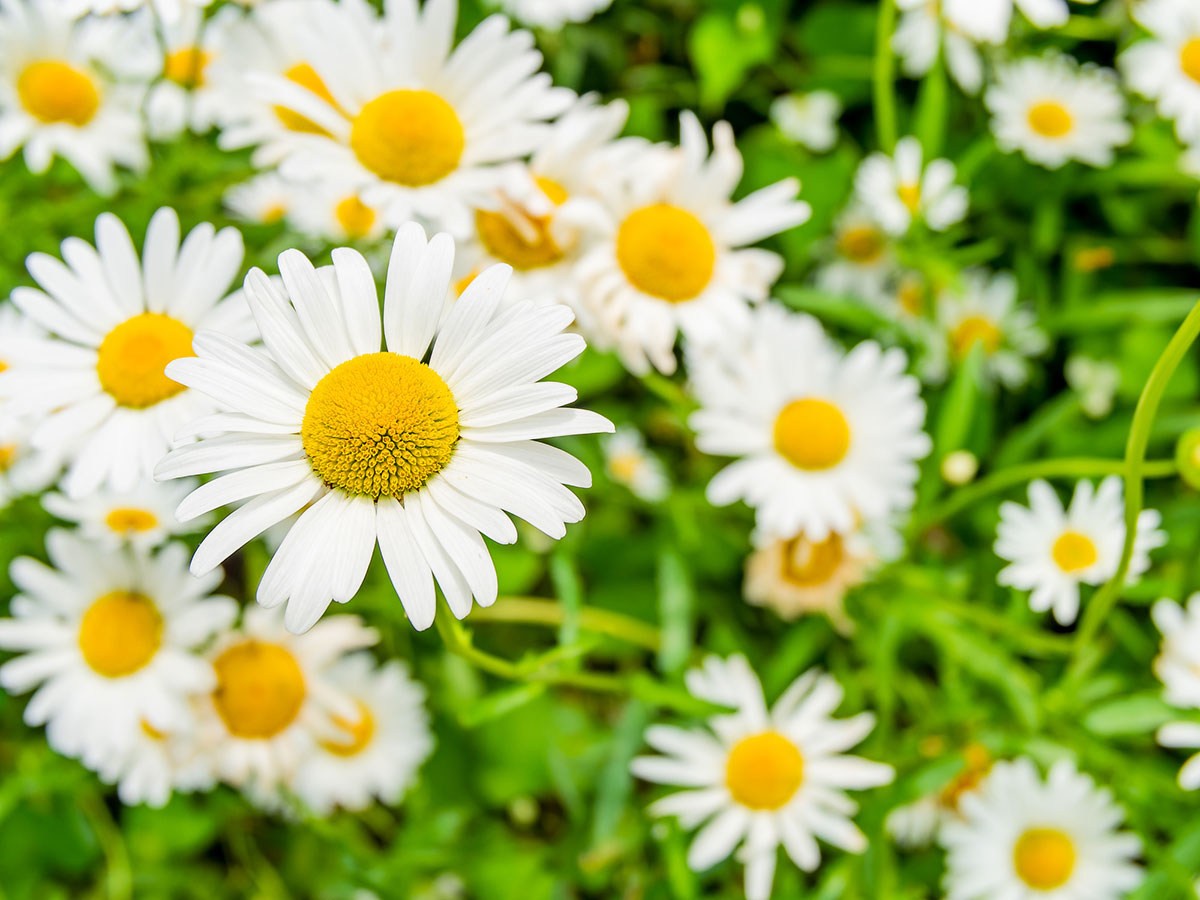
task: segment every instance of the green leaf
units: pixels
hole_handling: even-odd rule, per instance
[[[1083,719],[1084,727],[1095,734],[1107,737],[1146,734],[1179,716],[1158,694],[1140,694],[1109,701],[1089,711]]]

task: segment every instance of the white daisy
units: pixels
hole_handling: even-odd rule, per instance
[[[1100,788],[1068,759],[1054,764],[1044,782],[1028,757],[995,764],[976,790],[963,797],[959,806],[963,820],[946,822],[940,833],[948,852],[945,882],[948,900],[1116,900],[1141,883],[1144,873],[1132,860],[1141,852],[1141,842],[1133,833],[1117,831],[1125,815],[1107,788]]]
[[[234,217],[248,223],[260,225],[273,225],[283,221],[292,208],[299,193],[303,188],[282,178],[275,172],[264,172],[230,188],[224,193],[223,201],[226,208]]]
[[[505,544],[518,535],[507,510],[557,539],[585,510],[566,486],[591,484],[587,467],[539,439],[613,429],[607,420],[587,410],[563,408],[578,395],[570,386],[538,381],[582,352],[585,343],[579,335],[561,333],[573,317],[565,306],[535,309],[528,303],[498,310],[509,270],[497,265],[478,276],[451,307],[446,305],[454,246],[449,236],[439,235],[427,244],[422,228],[410,223],[397,234],[387,274],[382,321],[375,281],[363,256],[346,247],[333,250],[333,266],[318,272],[298,250],[279,256],[283,293],[257,268],[246,278],[246,295],[262,330],[265,350],[248,348],[218,334],[197,335],[197,356],[170,364],[170,377],[210,395],[225,412],[193,423],[188,432],[220,435],[174,450],[156,469],[160,478],[233,470],[194,492],[177,510],[181,521],[231,503],[251,499],[210,531],[192,561],[194,571],[206,572],[269,526],[311,504],[285,537],[258,587],[258,601],[267,607],[287,603],[286,625],[298,633],[312,626],[332,600],[349,601],[360,587],[377,541],[408,618],[421,630],[433,622],[435,578],[456,617],[496,600],[496,573],[481,533]]]
[[[1000,148],[1007,152],[1020,151],[1031,161],[1050,169],[1057,169],[1073,158],[1098,168],[1112,165],[1115,147],[1128,143],[1132,136],[1132,127],[1125,119],[1126,105],[1114,71],[1091,65],[1081,66],[1068,56],[1055,53],[1039,57],[1028,57],[1000,67],[996,80],[985,93],[985,103],[992,114],[991,128]]]
[[[1152,617],[1162,636],[1161,650],[1154,662],[1154,672],[1164,685],[1164,699],[1174,706],[1189,709],[1200,709],[1200,594],[1195,594],[1188,600],[1186,609],[1170,599],[1160,599],[1152,609]],[[1200,720],[1180,720],[1162,725],[1157,732],[1158,742],[1165,747],[1200,750]],[[1196,752],[1186,761],[1179,771],[1179,785],[1186,790],[1200,789],[1200,752]]]
[[[977,94],[983,82],[983,63],[976,45],[979,39],[970,37],[942,16],[942,7],[938,0],[896,0],[901,15],[891,41],[892,47],[900,59],[904,73],[911,78],[921,78],[933,68],[940,51],[944,56],[947,69],[957,84],[968,94]]]
[[[823,153],[833,148],[838,138],[837,121],[843,110],[840,98],[831,91],[816,90],[806,94],[787,94],[776,98],[772,103],[769,111],[770,119],[785,137],[814,151]]]
[[[596,14],[609,8],[613,0],[499,0],[500,7],[508,14],[524,24],[551,30],[559,30],[567,22],[582,23],[588,21]]]
[[[81,757],[90,768],[130,748],[144,724],[163,733],[188,725],[188,696],[212,687],[213,670],[195,651],[215,633],[231,625],[237,611],[231,598],[210,595],[224,577],[219,569],[200,579],[186,572],[186,547],[173,542],[154,555],[132,549],[106,550],[73,533],[53,529],[47,534],[47,550],[52,567],[24,557],[13,560],[9,575],[22,593],[12,600],[12,618],[0,620],[0,647],[22,654],[0,666],[0,685],[13,694],[38,688],[25,709],[25,721],[32,726],[46,724],[48,742],[61,754]]]
[[[1069,357],[1064,367],[1064,375],[1069,386],[1078,394],[1081,407],[1088,416],[1094,419],[1102,419],[1112,411],[1115,397],[1121,383],[1121,369],[1114,363],[1106,360],[1093,358],[1080,354],[1076,354]]]
[[[239,294],[225,296],[242,267],[242,237],[233,227],[217,231],[207,223],[195,227],[180,245],[178,220],[174,211],[163,207],[151,217],[141,261],[122,221],[107,212],[96,220],[96,248],[75,236],[62,242],[63,262],[44,253],[30,254],[26,264],[42,290],[17,286],[11,295],[16,306],[53,336],[30,344],[35,351],[0,374],[0,398],[14,414],[34,416],[37,426],[31,438],[34,449],[69,445],[71,457],[63,488],[76,499],[105,487],[118,492],[130,490],[149,475],[168,448],[169,438],[182,424],[212,410],[211,402],[167,377],[163,367],[174,358],[192,355],[192,335],[197,328],[212,329],[247,341],[257,335],[245,301]]]
[[[765,300],[785,261],[776,253],[747,246],[808,220],[811,207],[796,198],[800,182],[790,177],[753,193],[735,203],[730,199],[742,176],[743,164],[729,123],[721,122],[714,127],[712,156],[703,130],[695,115],[686,111],[681,117],[681,142],[679,148],[647,147],[604,192],[612,231],[582,259],[576,274],[583,287],[588,316],[595,322],[597,343],[614,346],[632,372],[643,373],[652,365],[667,374],[676,368],[674,348],[677,332],[695,344],[711,345],[748,326],[750,304]]]
[[[80,16],[90,13],[103,16],[121,12],[132,12],[144,8],[150,8],[163,23],[170,24],[175,22],[189,10],[210,6],[212,0],[57,0],[65,11],[74,16]],[[253,2],[253,0],[239,0],[239,2]]]
[[[158,808],[165,806],[174,792],[186,793],[211,789],[215,781],[208,755],[196,742],[194,722],[179,726],[171,733],[164,733],[143,722],[141,727],[135,734],[130,746],[93,762],[93,768],[104,783],[117,785],[118,799],[127,806],[142,805]]]
[[[55,156],[62,156],[98,193],[111,194],[117,187],[114,167],[123,166],[140,172],[148,162],[140,110],[146,81],[144,37],[135,19],[75,19],[57,4],[22,0],[5,0],[0,6],[0,160],[10,157],[23,145],[25,162],[33,173],[45,173]]]
[[[935,159],[924,165],[922,148],[916,137],[908,136],[897,142],[893,157],[879,152],[870,155],[862,162],[855,177],[855,190],[858,201],[871,212],[886,230],[894,234],[904,234],[916,220],[922,221],[934,231],[943,231],[964,218],[968,205],[967,189],[955,184],[956,172],[954,164],[946,159]]]
[[[888,284],[896,270],[896,260],[890,237],[867,210],[855,204],[841,213],[835,221],[829,249],[833,260],[817,269],[816,284],[823,290],[832,294],[849,296],[880,306],[889,292]]]
[[[885,350],[869,340],[844,353],[834,346],[815,319],[770,306],[758,310],[747,343],[734,343],[723,352],[691,358],[690,372],[701,408],[690,417],[698,448],[709,454],[740,457],[711,480],[707,493],[711,502],[721,506],[742,498],[756,509],[760,537],[790,538],[802,533],[811,541],[822,541],[832,532],[850,532],[859,522],[906,510],[913,503],[918,460],[928,452],[931,442],[921,429],[926,415],[916,379],[904,373],[907,356],[897,348]]]
[[[1156,101],[1159,114],[1174,121],[1176,133],[1185,143],[1200,140],[1200,7],[1191,0],[1143,0],[1131,9],[1134,19],[1151,34],[1150,38],[1136,42],[1121,54],[1118,61],[1120,68],[1133,90]]]
[[[1066,0],[942,0],[944,16],[956,27],[976,40],[997,44],[1005,43],[1014,11],[1018,9],[1037,28],[1047,28],[1064,24],[1069,18],[1069,8]],[[1089,5],[1097,0],[1075,0]]]
[[[1098,585],[1108,581],[1117,571],[1125,538],[1122,480],[1119,476],[1108,476],[1094,490],[1091,481],[1078,481],[1069,507],[1065,511],[1057,494],[1045,480],[1034,480],[1028,487],[1029,507],[1008,500],[1001,505],[994,552],[1011,563],[996,576],[999,584],[1030,591],[1030,607],[1039,613],[1050,609],[1056,621],[1064,625],[1074,622],[1078,612],[1081,584]],[[1150,566],[1149,552],[1166,543],[1166,535],[1159,527],[1162,518],[1157,511],[1146,509],[1139,514],[1133,555],[1126,581],[1133,584]]]
[[[885,829],[900,847],[917,848],[927,846],[938,837],[945,823],[961,820],[960,805],[963,796],[977,788],[992,766],[992,758],[987,749],[980,744],[971,743],[962,751],[962,768],[937,791],[926,795],[911,803],[894,808],[885,818]]]
[[[687,863],[696,872],[710,868],[741,847],[738,857],[745,865],[745,889],[748,900],[765,900],[770,896],[778,849],[781,845],[794,863],[804,871],[815,871],[821,859],[817,838],[851,853],[863,853],[868,843],[851,818],[857,807],[844,792],[888,784],[894,777],[892,767],[843,753],[863,740],[873,727],[874,717],[866,711],[843,721],[831,718],[843,697],[843,689],[833,678],[814,669],[797,678],[769,710],[759,680],[742,655],[723,660],[712,656],[685,676],[689,692],[701,699],[735,708],[736,712],[710,717],[707,730],[656,725],[646,730],[646,742],[665,755],[634,758],[631,771],[643,780],[689,788],[656,801],[648,811],[655,816],[675,816],[686,830],[703,826],[689,848]]]
[[[81,534],[103,548],[114,549],[126,542],[144,550],[159,545],[170,537],[196,530],[202,523],[182,524],[175,519],[175,509],[187,494],[198,486],[194,479],[168,485],[162,485],[146,479],[128,492],[103,491],[77,501],[55,492],[42,497],[43,506],[57,518],[77,524]]]
[[[308,236],[339,245],[377,240],[383,236],[386,230],[379,210],[365,203],[358,192],[352,186],[331,181],[325,181],[315,184],[293,186],[294,197],[291,202],[287,221],[298,231]]]
[[[60,446],[37,451],[29,444],[33,426],[27,419],[13,414],[0,402],[0,509],[18,497],[42,491],[57,479],[62,470],[66,448]],[[29,318],[23,315],[10,303],[2,303],[0,307],[0,373],[36,352],[36,342],[45,335]]]
[[[606,472],[611,479],[625,486],[636,496],[647,502],[656,503],[664,499],[670,490],[670,480],[662,461],[647,449],[643,435],[635,426],[622,425],[616,429],[615,433],[602,442],[605,458]]]

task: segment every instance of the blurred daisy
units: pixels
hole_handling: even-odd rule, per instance
[[[877,519],[912,505],[918,470],[915,462],[929,451],[930,441],[921,429],[926,415],[916,379],[904,373],[907,356],[897,348],[883,350],[875,341],[862,342],[845,355],[834,346],[815,319],[770,306],[758,310],[746,345],[733,344],[726,353],[692,357],[690,369],[701,408],[690,417],[698,449],[709,454],[740,457],[710,481],[707,493],[711,503],[722,506],[741,498],[755,508],[761,537],[791,538],[802,533],[811,541],[822,542],[833,532],[848,533],[862,520]]]
[[[1117,365],[1106,360],[1092,358],[1079,354],[1069,357],[1064,367],[1064,374],[1068,384],[1079,396],[1080,405],[1086,414],[1093,419],[1105,418],[1112,410],[1115,396],[1121,382],[1121,371]]]
[[[567,22],[581,23],[589,20],[596,14],[609,8],[613,0],[499,0],[501,8],[508,14],[524,24],[551,30],[558,30]]]
[[[686,830],[703,826],[689,848],[687,863],[695,871],[706,870],[738,850],[738,859],[745,864],[745,890],[748,900],[766,900],[770,895],[779,846],[803,871],[815,871],[820,861],[818,838],[850,853],[862,853],[868,842],[850,818],[857,808],[844,791],[876,787],[892,781],[892,767],[843,753],[863,740],[874,726],[874,716],[865,712],[841,721],[831,717],[843,698],[843,689],[833,678],[814,669],[797,678],[769,710],[759,680],[742,655],[723,659],[711,656],[685,676],[688,690],[695,697],[737,710],[708,719],[709,731],[663,725],[650,726],[645,735],[648,744],[665,755],[634,758],[631,768],[635,776],[648,781],[688,788],[658,800],[648,810],[654,816],[675,816]]]
[[[1156,101],[1159,114],[1174,121],[1177,137],[1186,142],[1200,141],[1200,6],[1188,0],[1143,0],[1131,8],[1132,17],[1151,34],[1150,38],[1136,42],[1121,54],[1118,61],[1122,73],[1136,92]]]
[[[870,155],[862,162],[855,177],[856,198],[890,234],[904,234],[917,219],[936,231],[942,231],[963,219],[969,206],[967,189],[955,184],[956,168],[948,159],[935,159],[924,165],[922,147],[915,137],[908,136],[897,142],[893,157],[879,152]]]
[[[937,791],[924,796],[914,802],[897,807],[890,812],[885,821],[885,829],[900,847],[919,848],[927,846],[936,839],[947,822],[961,821],[960,805],[963,797],[977,788],[992,766],[991,754],[981,744],[973,743],[963,749],[961,769]]]
[[[670,482],[662,461],[647,449],[641,432],[635,427],[622,425],[610,436],[603,440],[606,473],[614,481],[623,485],[642,500],[652,503],[660,501],[670,492]]]
[[[213,0],[57,0],[64,10],[75,17],[91,13],[102,16],[120,12],[131,12],[144,8],[150,8],[163,23],[170,24],[175,22],[189,10],[207,7]],[[248,5],[255,0],[237,0]]]
[[[1125,538],[1122,479],[1114,475],[1104,479],[1096,490],[1088,480],[1078,481],[1069,507],[1065,511],[1054,489],[1044,480],[1034,480],[1028,487],[1029,507],[1009,501],[1001,504],[995,552],[1011,564],[1000,571],[997,577],[999,584],[1030,591],[1030,607],[1039,613],[1051,610],[1055,620],[1064,626],[1074,622],[1078,612],[1080,584],[1097,585],[1108,581],[1117,571]],[[1150,566],[1149,552],[1166,543],[1166,535],[1159,527],[1162,518],[1157,511],[1145,509],[1139,515],[1133,556],[1126,581],[1133,584]]]
[[[1152,609],[1152,617],[1162,636],[1161,649],[1154,662],[1154,672],[1164,685],[1164,699],[1173,706],[1189,709],[1200,709],[1200,594],[1195,594],[1188,600],[1186,609],[1170,599],[1160,599]],[[1162,725],[1157,732],[1157,741],[1164,747],[1200,750],[1200,722],[1193,720],[1180,720]],[[1178,782],[1185,791],[1200,788],[1200,751],[1188,759],[1179,771]]]
[[[62,156],[99,193],[112,194],[117,186],[114,167],[122,166],[141,171],[148,163],[140,109],[146,81],[144,40],[136,19],[75,19],[58,4],[20,0],[8,0],[0,6],[0,160],[7,159],[23,146],[25,163],[33,173],[45,173],[55,156]]]
[[[163,733],[188,725],[188,696],[212,687],[213,671],[195,651],[213,635],[231,624],[237,612],[233,599],[211,595],[224,576],[219,569],[200,579],[186,572],[186,547],[177,543],[168,544],[156,556],[129,549],[112,552],[69,532],[52,528],[46,538],[51,567],[24,556],[13,561],[9,575],[21,593],[12,601],[12,618],[0,620],[0,647],[21,654],[0,667],[0,684],[12,694],[38,688],[25,709],[25,721],[32,726],[46,724],[48,743],[63,755],[79,756],[93,769],[112,754],[128,751],[144,724]]]
[[[693,113],[681,114],[681,142],[678,148],[649,147],[626,167],[626,173],[604,194],[612,221],[612,232],[583,258],[575,275],[583,286],[588,315],[595,318],[598,343],[615,346],[630,371],[643,374],[651,365],[667,374],[677,367],[674,349],[677,332],[695,344],[714,345],[748,326],[750,304],[764,301],[785,264],[778,254],[747,246],[808,220],[810,206],[796,199],[799,181],[789,177],[733,203],[730,199],[742,176],[743,164],[729,123],[721,122],[714,127],[712,156],[703,129]]]
[[[29,421],[0,412],[0,509],[7,507],[16,498],[40,492],[57,480],[64,466],[63,460],[65,448],[34,449],[31,442],[33,427]]]
[[[197,487],[197,481],[191,480],[163,486],[147,479],[130,491],[120,493],[104,491],[76,501],[57,493],[46,494],[42,499],[43,506],[57,518],[76,524],[81,534],[101,547],[115,549],[126,542],[144,550],[152,548],[170,537],[196,530],[198,523],[181,524],[176,520],[175,509],[187,494]]]
[[[843,109],[840,98],[831,91],[816,90],[806,94],[791,93],[777,97],[770,106],[769,117],[785,138],[816,152],[826,152],[833,148],[838,138],[837,121]]]
[[[833,260],[818,270],[816,280],[821,289],[833,294],[847,296],[877,304],[887,290],[887,283],[895,271],[896,262],[889,235],[882,229],[873,216],[860,206],[853,205],[838,216],[834,224],[831,246]]]
[[[942,4],[935,0],[896,0],[901,16],[892,37],[892,48],[900,59],[904,73],[910,78],[921,78],[931,70],[937,61],[940,51],[944,56],[947,69],[957,84],[968,94],[977,94],[983,82],[983,65],[976,43],[979,39],[969,37],[942,16]]]
[[[177,511],[181,521],[237,501],[251,500],[219,523],[201,543],[191,565],[204,573],[258,534],[307,506],[273,557],[258,588],[258,601],[269,608],[287,602],[286,625],[297,634],[311,627],[333,600],[348,602],[360,587],[377,542],[402,604],[415,628],[428,628],[435,614],[434,579],[457,617],[496,600],[496,572],[481,533],[503,544],[518,537],[508,511],[557,539],[585,514],[582,504],[564,485],[589,486],[591,473],[575,458],[540,441],[544,438],[612,430],[611,422],[589,411],[563,407],[578,396],[573,387],[541,380],[585,349],[581,336],[561,333],[573,317],[564,306],[533,309],[529,303],[498,311],[508,272],[500,266],[486,270],[446,309],[454,242],[444,234],[427,243],[421,227],[410,223],[398,233],[388,269],[382,320],[375,281],[364,257],[347,247],[333,250],[333,266],[318,272],[298,250],[279,256],[283,293],[257,268],[246,278],[246,293],[263,333],[265,350],[252,349],[215,333],[196,336],[196,356],[170,364],[170,377],[209,395],[227,412],[192,424],[189,432],[220,435],[174,450],[156,469],[160,479],[230,470],[193,493]]]
[[[1143,872],[1132,860],[1141,852],[1141,843],[1133,833],[1118,831],[1125,812],[1115,803],[1111,791],[1099,788],[1068,759],[1055,763],[1044,782],[1028,757],[1012,762],[997,762],[976,789],[963,797],[959,806],[963,820],[946,822],[940,833],[947,850],[946,900],[1117,900],[1142,882]]]
[[[288,221],[296,230],[306,235],[339,245],[376,240],[382,237],[386,231],[380,211],[365,203],[352,187],[331,181],[323,181],[309,185],[295,185]]]
[[[1021,151],[1030,161],[1055,170],[1073,158],[1098,168],[1112,165],[1115,147],[1129,143],[1133,129],[1125,119],[1126,105],[1114,71],[1094,66],[1080,66],[1063,53],[1019,59],[1000,68],[996,80],[986,92],[985,103],[992,114],[991,128],[1000,148],[1006,152]]]
[[[226,190],[223,200],[225,207],[233,217],[252,224],[273,225],[283,221],[290,211],[301,188],[283,179],[276,172],[264,172]]]
[[[143,722],[141,727],[134,735],[130,746],[120,751],[109,753],[105,758],[92,761],[92,767],[104,783],[117,785],[118,798],[125,806],[144,805],[157,809],[165,806],[174,792],[186,793],[211,789],[215,782],[208,756],[196,743],[193,723],[178,726],[172,733],[164,733]]]
[[[953,25],[976,40],[997,44],[1005,43],[1015,7],[1037,28],[1049,28],[1066,23],[1070,13],[1067,0],[943,0],[943,10],[946,17]],[[1097,0],[1075,0],[1089,5]]]
[[[0,398],[15,415],[32,415],[38,423],[31,440],[35,449],[70,446],[71,460],[62,485],[68,495],[76,499],[103,488],[119,492],[132,490],[166,453],[169,437],[185,423],[212,410],[211,402],[163,374],[165,365],[175,358],[192,355],[192,335],[197,328],[212,329],[247,341],[257,334],[241,294],[225,296],[242,266],[242,236],[233,227],[217,231],[207,222],[194,228],[180,245],[179,221],[173,209],[161,208],[150,220],[141,261],[124,224],[109,212],[96,220],[96,248],[73,236],[62,243],[63,262],[42,252],[28,256],[28,271],[43,290],[17,286],[11,299],[28,317],[54,335],[38,343],[37,352],[0,373]]]

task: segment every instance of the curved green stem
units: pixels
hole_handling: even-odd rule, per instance
[[[492,607],[476,609],[471,615],[472,621],[557,626],[561,625],[566,618],[566,609],[556,601],[525,597],[501,597]],[[583,608],[579,613],[578,624],[582,630],[604,635],[657,652],[661,645],[661,634],[655,626],[609,610],[593,608]]]
[[[894,0],[881,0],[877,19],[873,76],[873,101],[877,138],[883,151],[891,154],[897,138],[897,121],[894,88],[894,60],[891,43],[896,21],[896,8]]]

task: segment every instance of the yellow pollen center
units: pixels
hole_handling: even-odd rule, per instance
[[[792,401],[779,413],[774,426],[774,444],[780,455],[799,468],[809,470],[822,470],[832,468],[844,458],[850,446],[851,434],[848,422],[838,407],[827,401],[811,397]]]
[[[480,240],[491,255],[519,270],[527,270],[551,265],[563,259],[564,251],[550,234],[552,215],[535,216],[522,209],[510,211],[476,210],[476,226]],[[561,205],[567,198],[567,192],[560,184],[546,177],[539,176],[534,179],[547,198],[556,205]]]
[[[134,591],[112,591],[95,600],[83,615],[79,628],[78,643],[85,661],[96,673],[109,678],[117,678],[132,674],[145,666],[155,655],[161,644],[163,625],[162,617],[150,598]]]
[[[973,314],[961,320],[951,332],[950,341],[953,353],[958,358],[965,358],[977,343],[982,345],[985,353],[989,355],[997,350],[1002,342],[1003,335],[999,328],[988,318]]]
[[[899,198],[908,210],[915,216],[919,208],[921,199],[921,188],[919,184],[915,183],[906,183],[900,185],[897,190]]]
[[[358,754],[370,743],[375,731],[375,721],[366,705],[359,701],[357,719],[351,721],[339,716],[332,716],[333,724],[345,734],[344,739],[322,741],[321,746],[332,754],[343,757],[350,757]]]
[[[449,462],[459,435],[458,410],[449,387],[433,369],[415,359],[388,351],[355,357],[334,368],[316,384],[307,403],[301,427],[302,443],[314,472],[326,483],[351,495],[398,497],[420,488]]]
[[[1191,38],[1181,49],[1180,56],[1180,63],[1182,71],[1193,80],[1200,83],[1200,37]]]
[[[161,741],[167,737],[166,733],[162,732],[155,728],[147,721],[144,718],[141,722],[141,729],[144,734],[154,740]]]
[[[186,325],[168,316],[156,313],[143,313],[121,323],[106,335],[99,348],[96,368],[101,386],[122,406],[133,408],[146,408],[182,392],[185,387],[167,377],[164,372],[166,365],[175,359],[192,356],[192,332]]]
[[[618,231],[616,243],[617,262],[632,285],[644,293],[672,302],[688,301],[699,295],[710,282],[715,268],[716,249],[709,231],[695,215],[681,208],[667,204],[654,204],[635,211],[624,220]]]
[[[234,736],[246,739],[268,739],[283,731],[298,715],[306,695],[306,687],[302,671],[291,652],[279,644],[248,640],[224,651],[213,663],[218,683],[213,693],[214,704],[228,731]]]
[[[1014,863],[1017,875],[1030,887],[1036,890],[1049,891],[1060,887],[1067,883],[1074,869],[1076,857],[1074,846],[1069,837],[1060,830],[1049,828],[1033,828],[1026,831],[1018,838],[1013,851]]]
[[[922,313],[925,303],[925,291],[919,279],[907,279],[901,283],[897,293],[897,302],[901,309],[908,314],[916,316]]]
[[[437,94],[422,90],[393,90],[368,102],[353,120],[349,144],[362,165],[383,179],[414,188],[435,183],[457,169],[464,147],[464,131],[455,110]]]
[[[119,507],[111,510],[105,517],[105,523],[109,529],[120,534],[128,534],[148,531],[158,526],[158,517],[149,510],[133,507]]]
[[[844,558],[844,547],[841,537],[836,533],[831,533],[825,540],[815,543],[802,536],[793,538],[785,543],[783,550],[783,567],[782,576],[784,580],[800,587],[811,587],[826,583],[838,569]]]
[[[1095,544],[1088,536],[1076,531],[1069,530],[1063,532],[1056,540],[1052,549],[1052,557],[1061,570],[1068,573],[1075,572],[1088,568],[1096,562],[1098,557]]]
[[[838,238],[837,247],[840,254],[851,261],[860,264],[869,264],[879,259],[883,252],[885,245],[884,239],[880,231],[873,226],[865,225],[847,229]]]
[[[1059,103],[1052,101],[1045,101],[1033,105],[1028,112],[1028,119],[1030,127],[1039,135],[1050,138],[1059,138],[1068,134],[1073,129],[1073,118],[1067,109]]]
[[[199,48],[194,46],[183,48],[167,55],[164,66],[164,77],[186,88],[195,88],[203,85],[205,80],[205,70],[211,59],[211,55]]]
[[[340,110],[339,106],[318,73],[308,63],[299,63],[284,71],[284,77],[314,94],[336,109]],[[326,129],[302,115],[282,106],[274,106],[274,112],[285,128],[294,132],[330,136]]]
[[[615,478],[626,483],[633,481],[643,466],[643,459],[640,453],[634,452],[626,452],[612,456],[609,461],[609,468]]]
[[[456,297],[460,297],[479,274],[479,269],[473,269],[469,272],[460,278],[455,282],[453,287]]]
[[[735,801],[745,807],[755,810],[773,810],[782,808],[790,801],[802,783],[804,770],[803,758],[797,747],[789,740],[777,732],[767,731],[743,739],[732,748],[727,759],[725,775],[726,784]]]
[[[14,463],[18,450],[17,444],[0,444],[0,473],[7,471]]]
[[[335,217],[349,239],[355,240],[364,238],[368,235],[376,220],[376,212],[361,201],[357,195],[352,195],[340,201],[335,208]]]
[[[267,225],[275,224],[281,221],[285,216],[287,211],[284,205],[276,203],[264,210],[261,216],[261,223]]]
[[[30,115],[46,124],[65,123],[81,127],[89,123],[97,112],[100,102],[100,93],[93,79],[85,72],[64,62],[44,60],[31,63],[17,77],[16,88],[21,104]]]

